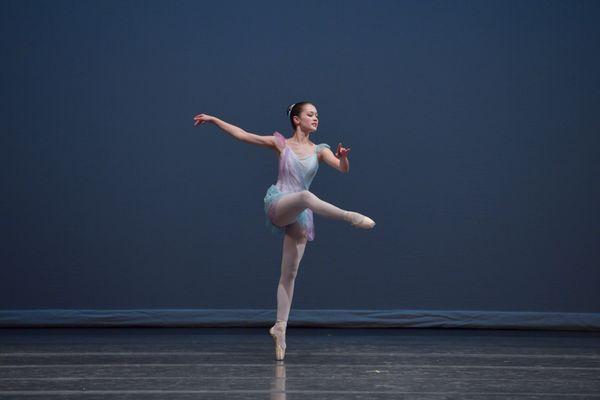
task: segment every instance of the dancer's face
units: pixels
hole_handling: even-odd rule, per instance
[[[311,104],[305,104],[303,109],[299,116],[295,116],[294,119],[299,122],[299,126],[302,131],[307,132],[313,132],[317,130],[318,124],[318,113],[316,108]]]

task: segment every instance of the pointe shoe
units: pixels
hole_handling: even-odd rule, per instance
[[[285,353],[286,348],[284,342],[286,323],[286,321],[277,321],[275,325],[269,329],[269,333],[273,338],[275,345],[276,360],[280,361],[284,359]],[[278,325],[284,328],[283,330],[275,329]]]
[[[351,226],[365,229],[371,229],[375,226],[375,222],[370,218],[361,214],[354,212],[348,211],[346,215],[346,221],[350,222]]]

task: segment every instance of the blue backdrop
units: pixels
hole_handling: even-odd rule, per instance
[[[525,313],[583,313],[584,324],[595,325],[600,312],[599,128],[600,80],[600,3],[593,1],[311,1],[288,3],[273,1],[4,1],[0,3],[0,87],[2,206],[2,246],[0,276],[0,324],[8,325],[36,321],[28,312],[46,310],[46,317],[77,310],[189,310],[181,321],[270,319],[274,313],[283,239],[266,230],[262,202],[267,187],[276,181],[277,159],[273,151],[236,141],[214,126],[193,127],[193,115],[206,112],[257,134],[292,133],[285,112],[289,104],[306,99],[315,103],[321,120],[313,142],[350,146],[350,174],[342,174],[322,164],[311,188],[316,195],[341,207],[369,214],[378,222],[375,230],[365,231],[316,216],[316,239],[309,243],[297,278],[290,323],[300,310],[347,310],[340,323],[363,310],[398,315],[476,311],[488,316]],[[306,318],[316,321],[327,319],[309,313]]]

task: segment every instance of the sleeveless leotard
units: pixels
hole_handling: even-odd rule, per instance
[[[274,132],[273,136],[275,136],[277,145],[280,151],[278,178],[276,184],[270,186],[267,191],[264,200],[264,208],[266,216],[266,225],[270,228],[273,233],[284,233],[284,227],[275,226],[272,222],[272,218],[277,205],[277,202],[283,195],[304,190],[308,190],[315,176],[319,166],[317,155],[325,148],[330,148],[330,145],[324,143],[316,145],[314,153],[302,158],[298,157],[286,143],[284,136],[278,132]],[[314,240],[313,211],[307,208],[298,215],[296,222],[298,222],[309,241]]]

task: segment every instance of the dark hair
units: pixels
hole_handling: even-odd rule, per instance
[[[306,101],[302,101],[304,102],[295,103],[287,107],[287,115],[289,116],[291,125],[294,130],[297,128],[294,124],[293,117],[295,116],[299,116],[303,109],[304,105],[309,104],[313,104],[313,103]]]

